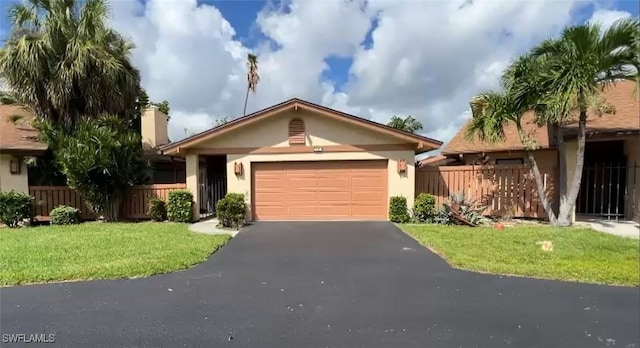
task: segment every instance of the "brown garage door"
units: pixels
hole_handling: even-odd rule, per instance
[[[366,161],[337,161],[252,163],[253,193],[253,212],[255,220],[315,220],[364,219],[387,220],[387,160]]]

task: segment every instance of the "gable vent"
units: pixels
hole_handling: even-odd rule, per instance
[[[289,121],[289,145],[305,145],[305,127],[304,123],[301,119],[295,118]]]

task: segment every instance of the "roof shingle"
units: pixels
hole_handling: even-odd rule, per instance
[[[607,86],[603,94],[606,101],[615,107],[616,114],[599,116],[593,112],[588,112],[587,132],[591,134],[600,133],[613,133],[623,131],[640,131],[640,104],[637,93],[635,93],[635,83],[631,81],[620,81],[614,84]],[[470,141],[465,138],[465,132],[470,120],[464,125],[444,148],[442,153],[446,155],[470,153],[523,150],[524,148],[520,142],[515,124],[510,123],[505,126],[505,140],[494,143],[483,142],[477,139]],[[533,121],[533,112],[526,112],[522,118],[523,130],[533,137],[541,148],[548,148],[554,146],[553,141],[546,126],[538,127]],[[577,118],[565,126],[565,132],[569,134],[574,133],[577,128]]]
[[[47,149],[47,144],[37,141],[38,131],[32,127],[31,123],[34,119],[33,115],[22,107],[11,105],[0,105],[0,151],[43,151]]]

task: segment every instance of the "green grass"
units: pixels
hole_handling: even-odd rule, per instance
[[[96,222],[69,226],[46,226],[17,229],[1,228],[0,233],[0,286],[57,281],[124,278],[132,278],[170,272],[183,269],[206,260],[210,254],[225,244],[231,238],[226,235],[212,235],[191,233],[185,224],[165,223],[100,223]]]
[[[639,286],[639,243],[637,239],[623,238],[583,228],[565,228],[520,226],[497,230],[490,228],[477,228],[453,226],[425,225],[406,224],[399,226],[421,244],[439,254],[453,266],[461,269],[498,274],[527,276],[537,278],[553,279],[613,285]],[[541,246],[535,243],[545,240],[552,241],[554,250],[550,252],[541,251]]]

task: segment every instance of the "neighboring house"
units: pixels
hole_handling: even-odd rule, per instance
[[[635,89],[635,83],[630,81],[622,81],[605,88],[604,97],[616,110],[615,114],[599,117],[591,111],[588,115],[585,161],[580,192],[576,206],[576,214],[640,219],[640,136],[640,104]],[[465,138],[467,122],[444,148],[441,155],[452,161],[447,165],[464,165],[525,164],[527,156],[517,134],[515,125],[511,123],[505,127],[505,140],[494,144],[485,143],[478,140],[470,141]],[[534,154],[538,164],[544,172],[553,172],[557,175],[558,154],[553,136],[552,130],[534,125],[532,113],[528,113],[523,116],[523,129],[534,138],[540,147]],[[575,171],[577,122],[573,122],[563,127],[566,149],[568,182]],[[427,159],[418,163],[420,167],[432,166],[434,159]]]
[[[47,145],[37,141],[38,133],[31,125],[32,117],[27,111],[20,107],[4,105],[0,105],[0,192],[9,191],[14,190],[27,193],[29,192],[28,176],[28,169],[23,159],[26,156],[39,156],[44,154],[47,149]]]
[[[37,168],[27,167],[25,158],[32,156],[43,156],[47,149],[47,145],[38,141],[38,131],[31,126],[34,117],[22,107],[7,105],[0,105],[0,191],[8,191],[13,190],[28,193],[30,186],[40,186],[43,178]],[[168,144],[167,127],[167,116],[155,107],[151,107],[144,111],[141,122],[143,146],[148,159],[152,162],[154,170],[153,184],[162,184],[185,183],[186,177],[184,159],[158,155],[158,146]],[[49,183],[45,185],[64,185],[64,183]]]
[[[162,147],[162,154],[185,157],[186,161],[187,188],[195,194],[196,213],[204,207],[207,213],[212,213],[211,208],[216,199],[229,191],[244,194],[249,207],[249,218],[257,220],[304,220],[363,219],[384,220],[388,219],[388,205],[390,196],[404,196],[411,207],[415,193],[415,154],[440,148],[442,142],[425,137],[397,130],[384,125],[298,99],[292,99]]]

